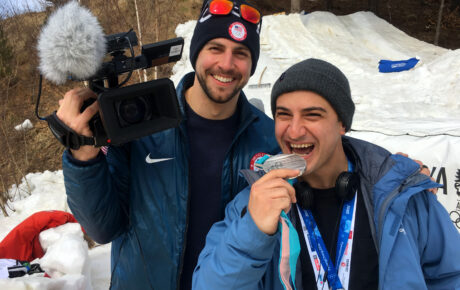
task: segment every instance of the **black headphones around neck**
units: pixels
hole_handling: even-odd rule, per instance
[[[352,199],[358,187],[359,183],[359,178],[357,173],[345,171],[341,173],[338,177],[336,181],[335,190],[338,198],[342,201],[348,201]],[[296,194],[297,203],[304,209],[311,209],[314,203],[314,197],[313,190],[307,182],[304,181],[300,181],[296,183],[295,182],[294,186]]]

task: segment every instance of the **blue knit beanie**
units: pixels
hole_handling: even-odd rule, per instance
[[[260,37],[261,21],[257,24],[250,23],[239,16],[239,6],[242,4],[248,4],[243,0],[234,0],[234,7],[232,12],[227,15],[213,15],[209,13],[209,1],[205,0],[191,40],[190,49],[190,60],[193,68],[195,69],[195,66],[198,55],[203,46],[209,41],[216,38],[224,38],[243,44],[249,48],[251,55],[252,63],[251,72],[251,76],[254,74],[259,57],[260,49]]]

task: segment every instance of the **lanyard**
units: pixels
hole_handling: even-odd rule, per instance
[[[279,231],[281,232],[280,251],[279,263],[278,267],[279,271],[279,278],[284,290],[289,290],[296,289],[295,284],[296,265],[300,251],[300,245],[299,238],[297,232],[295,228],[290,221],[283,209],[280,216],[279,227]]]
[[[336,259],[336,265],[333,264],[312,214],[310,210],[305,210],[297,206],[297,209],[301,218],[302,227],[311,261],[317,281],[317,288],[322,290],[325,286],[329,290],[329,283],[333,289],[348,289],[351,264],[351,255],[353,240],[353,235],[356,211],[356,205],[357,193],[353,199],[344,203],[337,240]],[[351,164],[349,161],[349,169],[351,170]],[[325,276],[327,276],[327,281],[325,281]]]

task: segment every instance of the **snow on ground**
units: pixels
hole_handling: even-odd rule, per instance
[[[108,289],[110,280],[110,244],[96,247],[90,250],[83,238],[83,234],[79,225],[75,223],[70,223],[43,231],[39,236],[41,245],[46,254],[40,259],[36,259],[31,263],[38,263],[53,279],[39,276],[34,277],[28,276],[6,280],[0,279],[0,289],[4,290],[59,289],[79,290],[84,289]],[[42,173],[32,173],[27,175],[20,185],[12,187],[9,191],[13,201],[7,211],[9,216],[0,218],[0,241],[4,238],[13,228],[35,212],[49,210],[56,210],[69,211],[66,201],[62,170],[54,172],[46,171]]]
[[[261,39],[261,53],[257,69],[245,91],[248,97],[260,99],[264,105],[266,113],[271,114],[269,98],[271,86],[280,74],[292,64],[310,57],[325,59],[339,67],[349,77],[356,109],[351,136],[368,140],[381,145],[393,152],[403,151],[429,165],[435,178],[446,186],[438,192],[438,198],[449,211],[460,211],[457,205],[460,198],[460,118],[460,49],[449,50],[419,41],[408,36],[383,20],[368,12],[360,12],[345,16],[338,16],[325,12],[316,12],[305,15],[293,14],[264,17]],[[39,262],[55,273],[54,278],[26,277],[0,281],[0,289],[107,289],[110,282],[110,245],[99,246],[88,251],[78,230],[73,225],[66,225],[42,232],[41,239],[48,249],[44,257]],[[29,174],[19,186],[14,186],[9,190],[14,198],[6,217],[0,217],[0,241],[13,228],[33,213],[42,210],[68,210],[64,189],[62,171]],[[195,22],[190,21],[177,27],[176,34],[184,37],[186,42],[182,58],[174,67],[173,81],[177,84],[181,76],[192,70],[189,60],[189,45]],[[384,74],[378,72],[379,59],[402,60],[416,57],[421,60],[414,69],[405,72]]]

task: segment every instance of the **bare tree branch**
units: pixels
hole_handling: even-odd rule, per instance
[[[434,42],[435,45],[438,45],[439,38],[441,25],[442,20],[442,16],[444,4],[444,0],[441,0],[441,2],[439,10],[437,22],[436,29],[435,37]]]

